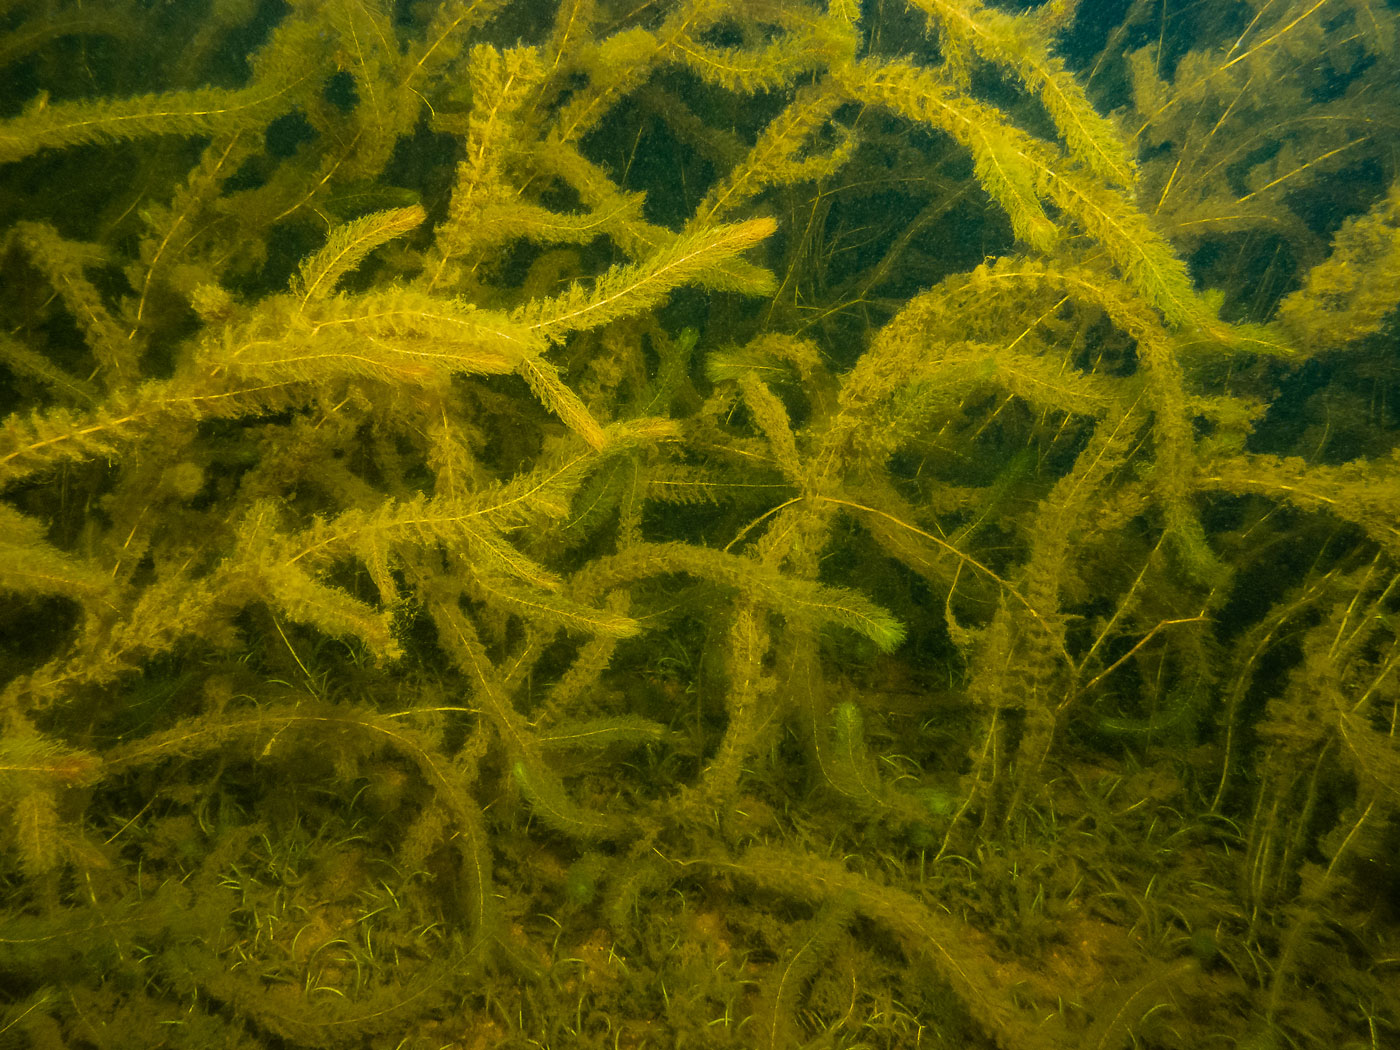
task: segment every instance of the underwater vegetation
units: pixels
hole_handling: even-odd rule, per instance
[[[1382,0],[202,0],[0,0],[0,1048],[881,1048],[1361,1050],[1400,1043],[1400,5]]]

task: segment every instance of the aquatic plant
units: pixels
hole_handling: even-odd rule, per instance
[[[0,2],[0,590],[0,1046],[598,1047],[1386,1045],[1396,1030],[1397,626],[1394,308],[1400,297],[1400,86],[1394,6],[1368,0],[994,4],[971,0],[564,0],[68,2]]]

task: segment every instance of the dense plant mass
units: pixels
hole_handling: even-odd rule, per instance
[[[1400,1041],[1400,481],[1396,304],[1400,299],[1400,8],[1382,0],[200,0],[0,0],[0,1047],[459,1048],[1365,1048]]]

